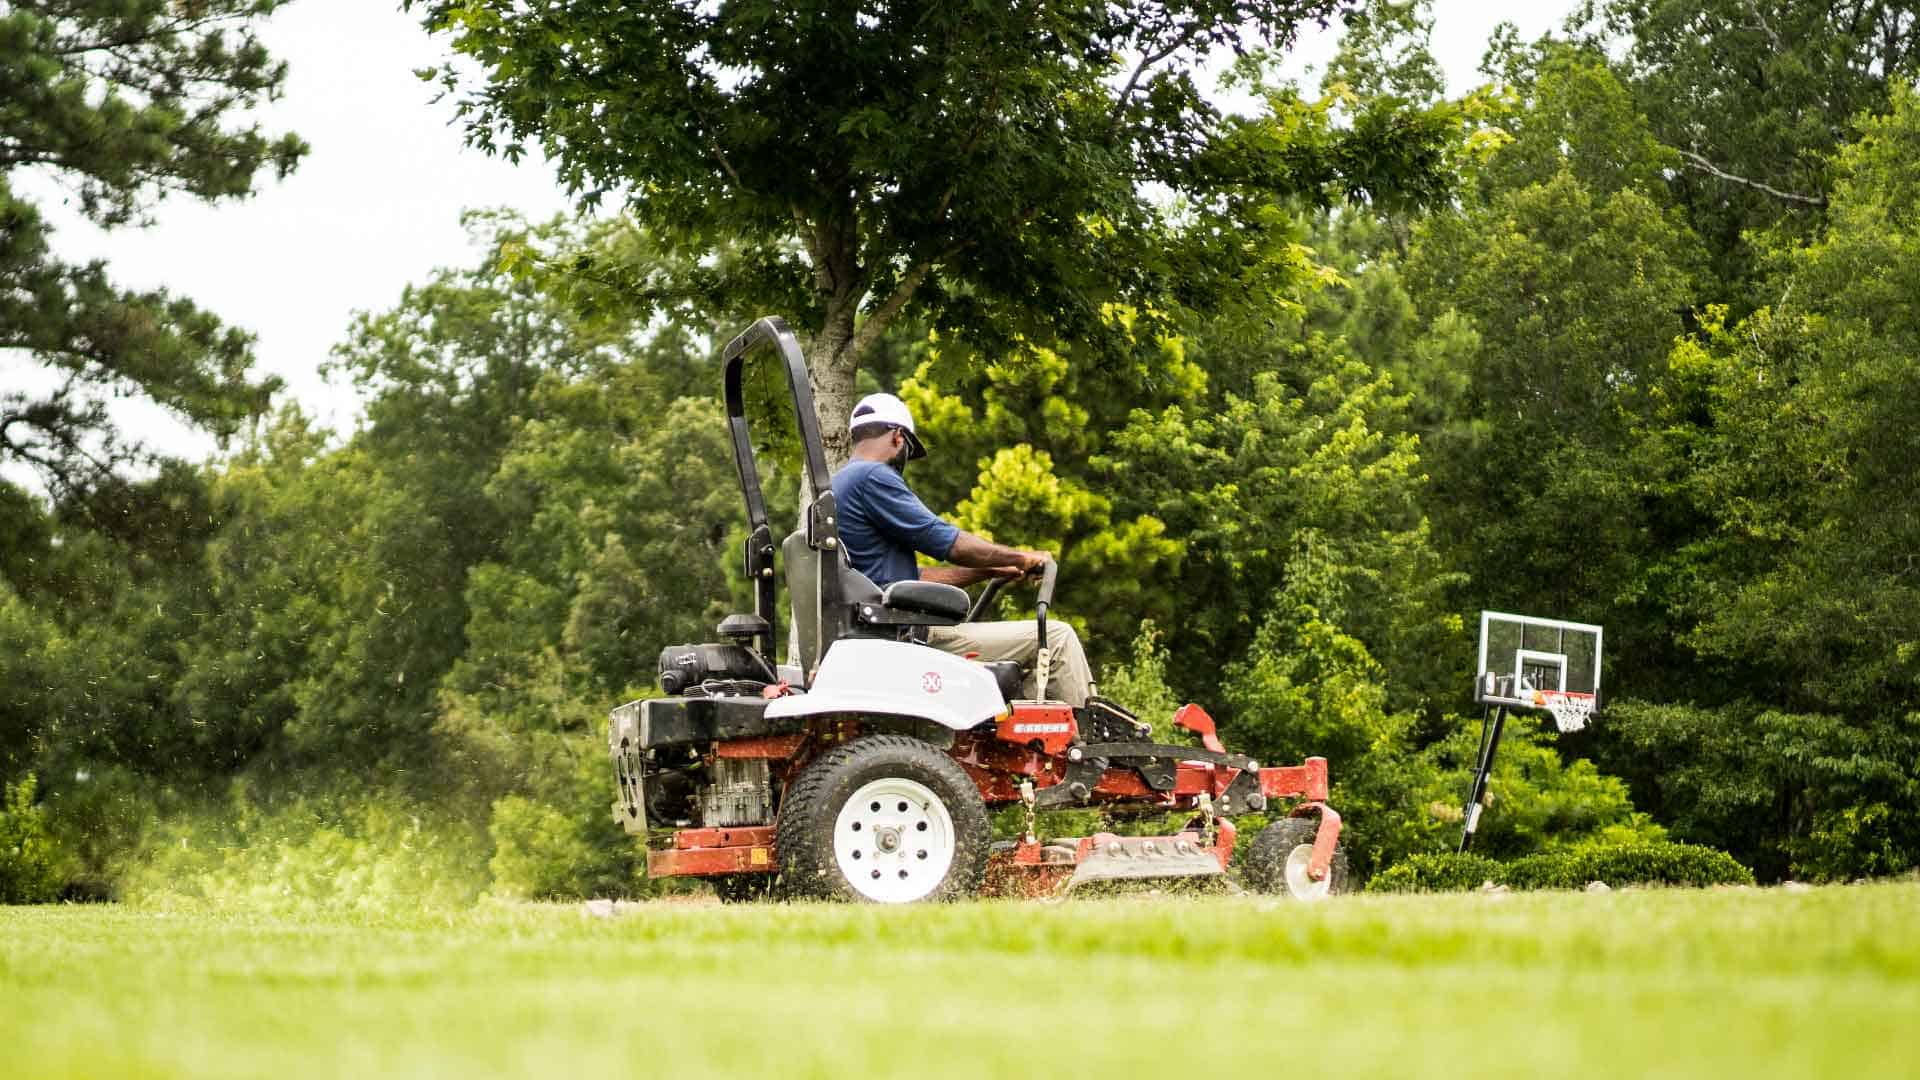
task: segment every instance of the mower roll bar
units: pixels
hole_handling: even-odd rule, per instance
[[[762,317],[726,345],[722,353],[725,376],[725,404],[734,456],[747,512],[749,533],[744,552],[745,570],[754,587],[755,613],[766,621],[767,629],[759,635],[762,655],[774,657],[778,620],[775,545],[753,451],[745,404],[743,382],[746,358],[757,350],[771,347],[779,356],[792,399],[804,455],[804,468],[811,499],[804,522],[809,545],[839,558],[836,515],[822,439],[804,356],[793,332],[782,317]],[[844,593],[838,573],[824,573],[820,580],[822,611],[839,609]]]

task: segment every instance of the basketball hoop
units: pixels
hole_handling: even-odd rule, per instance
[[[1477,664],[1474,680],[1474,702],[1484,707],[1478,756],[1464,813],[1459,851],[1469,851],[1487,796],[1495,756],[1510,709],[1550,711],[1561,734],[1583,730],[1592,718],[1601,688],[1602,626],[1550,618],[1482,610],[1481,614]]]
[[[1558,730],[1563,733],[1579,731],[1585,727],[1591,716],[1595,703],[1595,694],[1548,690],[1535,690],[1532,694],[1533,705],[1546,709],[1554,716]]]

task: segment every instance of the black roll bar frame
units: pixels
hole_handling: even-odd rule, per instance
[[[807,543],[827,559],[840,559],[835,506],[807,365],[795,335],[782,317],[769,316],[760,318],[726,345],[721,355],[725,371],[725,403],[732,446],[748,519],[748,534],[743,555],[746,573],[754,588],[755,613],[766,621],[767,629],[760,634],[762,655],[772,662],[779,625],[774,541],[750,436],[743,389],[745,360],[758,349],[771,348],[778,354],[790,390],[802,445],[810,501],[804,521]],[[848,620],[842,576],[823,567],[819,578],[821,619],[842,624]],[[822,625],[817,640],[827,643],[843,635],[847,627]]]

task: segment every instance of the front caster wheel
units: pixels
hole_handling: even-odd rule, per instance
[[[979,791],[956,762],[929,744],[906,736],[874,735],[846,743],[809,764],[787,792],[780,814],[775,845],[783,891],[789,896],[887,903],[961,899],[975,894],[983,882],[989,846],[989,823]]]
[[[1307,901],[1348,892],[1348,867],[1345,852],[1336,847],[1327,877],[1315,882],[1309,874],[1313,843],[1319,824],[1311,818],[1288,818],[1271,823],[1256,836],[1247,853],[1243,875],[1248,886],[1258,892],[1291,896]]]

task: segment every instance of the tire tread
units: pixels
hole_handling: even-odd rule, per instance
[[[836,784],[851,770],[863,768],[883,757],[893,757],[899,763],[932,774],[938,783],[927,785],[945,800],[955,828],[955,856],[946,880],[926,900],[939,901],[975,896],[984,881],[990,830],[984,804],[975,785],[957,762],[933,745],[906,735],[877,734],[863,736],[833,748],[808,764],[787,791],[780,808],[775,837],[775,857],[779,872],[778,893],[787,899],[864,899],[841,878],[832,846],[832,823],[840,808],[829,804]]]
[[[1270,822],[1254,839],[1245,857],[1242,876],[1247,886],[1257,892],[1279,895],[1290,895],[1284,872],[1287,856],[1301,843],[1312,844],[1318,829],[1318,823],[1310,818],[1289,818]],[[1341,895],[1349,890],[1348,867],[1346,853],[1336,846],[1330,870],[1332,877],[1330,895]]]

